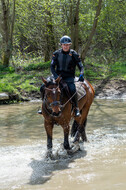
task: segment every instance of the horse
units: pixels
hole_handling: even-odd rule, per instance
[[[81,139],[82,137],[82,142],[87,141],[86,133],[85,130],[88,112],[93,101],[94,95],[94,89],[90,83],[85,79],[84,82],[75,82],[76,87],[78,96],[78,105],[81,113],[80,117],[75,117],[74,114],[72,107],[72,103],[71,102],[72,98],[75,94],[71,97],[64,91],[64,87],[60,85],[61,81],[61,78],[59,77],[55,80],[53,77],[48,80],[42,77],[42,80],[45,86],[44,89],[44,97],[42,103],[42,114],[44,118],[44,126],[46,131],[47,137],[47,153],[50,157],[52,155],[52,151],[53,143],[52,145],[53,133],[53,128],[55,124],[59,125],[63,128],[64,136],[64,140],[63,144],[64,148],[68,151],[71,150],[70,143],[69,145],[70,124],[71,118],[74,118],[74,120],[71,131],[71,136],[74,137],[73,143],[75,144],[79,144],[80,137]]]

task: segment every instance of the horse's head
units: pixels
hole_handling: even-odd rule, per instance
[[[44,98],[47,104],[48,108],[52,110],[52,114],[55,116],[59,116],[61,112],[61,106],[60,101],[61,91],[59,87],[60,77],[58,77],[55,81],[54,79],[50,80],[47,80],[42,77],[42,81],[44,82],[45,86],[45,91]]]

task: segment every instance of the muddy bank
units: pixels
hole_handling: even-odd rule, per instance
[[[120,80],[116,79],[112,80],[108,79],[106,79],[102,81],[97,83],[97,85],[94,85],[95,91],[95,96],[98,98],[104,98],[109,99],[107,98],[114,99],[126,99],[126,80]]]

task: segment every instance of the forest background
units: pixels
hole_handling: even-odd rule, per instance
[[[19,100],[25,96],[30,96],[30,94],[39,93],[39,88],[41,84],[41,76],[47,77],[50,73],[50,62],[52,54],[55,50],[60,48],[59,43],[60,38],[64,35],[69,35],[72,39],[72,48],[80,54],[85,70],[85,76],[90,82],[94,83],[98,80],[103,80],[109,77],[119,79],[126,80],[126,0],[52,0],[1,0],[0,3],[0,92],[7,92],[10,94],[16,94]],[[77,71],[75,75],[79,75],[79,71]]]

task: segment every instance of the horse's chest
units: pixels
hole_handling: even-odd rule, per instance
[[[55,124],[60,125],[69,125],[70,119],[71,118],[60,117],[62,118],[56,118],[53,120]]]

